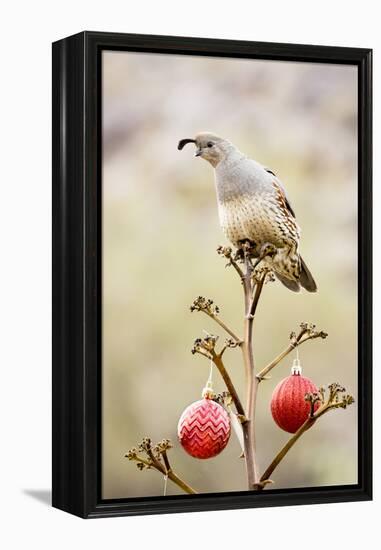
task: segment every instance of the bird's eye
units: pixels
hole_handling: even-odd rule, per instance
[[[207,143],[207,147],[211,148],[212,146],[213,148],[214,143],[210,141],[210,142]]]

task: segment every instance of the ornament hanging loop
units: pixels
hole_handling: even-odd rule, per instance
[[[215,393],[213,389],[212,381],[213,373],[213,362],[211,359],[210,366],[210,370],[208,379],[205,386],[202,391],[202,397],[206,399],[213,399],[215,395]]]
[[[166,496],[167,490],[168,474],[168,473],[164,475],[164,481],[163,496]]]

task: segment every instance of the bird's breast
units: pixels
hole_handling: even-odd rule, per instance
[[[261,193],[257,194],[245,195],[233,197],[229,200],[219,201],[219,215],[221,227],[227,239],[237,246],[238,242],[245,239],[249,239],[259,245],[269,242],[280,248],[285,245],[285,237],[284,221],[272,194]]]

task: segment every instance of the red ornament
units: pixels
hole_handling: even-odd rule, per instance
[[[271,410],[273,418],[277,425],[282,429],[290,433],[295,433],[307,419],[310,413],[311,407],[310,402],[304,400],[307,393],[316,393],[318,390],[314,383],[309,379],[302,376],[300,367],[292,367],[292,374],[280,382],[276,387],[273,393],[271,401]],[[319,406],[319,402],[316,402],[314,408],[315,411]]]
[[[196,458],[203,459],[211,458],[219,454],[226,446],[229,440],[231,431],[230,419],[228,414],[224,408],[207,396],[201,400],[194,402],[186,408],[180,418],[178,425],[178,436],[181,444],[187,453]]]

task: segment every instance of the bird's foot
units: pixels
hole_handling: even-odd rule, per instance
[[[264,243],[266,244],[262,245],[260,252],[260,257],[264,257],[268,256],[272,257],[276,254],[277,250],[277,248],[271,243]]]
[[[258,252],[256,243],[252,241],[249,239],[243,239],[237,242],[238,246],[236,253],[236,258],[241,260],[244,261],[245,257],[249,259],[254,257],[258,257]]]
[[[273,257],[274,257],[277,251],[277,249],[273,244],[269,243],[265,243],[261,248],[260,250],[259,257],[253,265],[254,270],[257,267],[261,261],[268,257],[272,258]]]
[[[244,259],[244,253],[242,248],[238,248],[235,253],[233,257],[234,261],[243,261]]]

